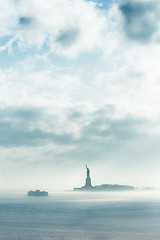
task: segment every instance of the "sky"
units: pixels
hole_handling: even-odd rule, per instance
[[[0,156],[0,190],[27,190],[39,188],[51,191],[55,190],[70,189],[84,185],[86,175],[85,164],[90,167],[93,186],[104,183],[114,183],[138,186],[160,186],[160,160],[160,68],[159,64],[160,52],[160,1],[146,0],[46,0],[0,0]]]

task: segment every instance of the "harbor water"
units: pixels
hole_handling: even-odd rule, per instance
[[[24,194],[9,195],[5,194],[0,195],[0,239],[3,240],[59,240],[129,240],[160,240],[160,194],[156,192],[132,192],[128,193],[124,192],[86,193],[64,192],[66,193],[55,193],[51,194],[47,197],[29,197]]]

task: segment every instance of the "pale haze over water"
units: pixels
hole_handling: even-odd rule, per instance
[[[66,240],[107,240],[128,240],[126,239],[135,240],[158,240],[160,236],[160,192],[132,192],[128,193],[124,192],[92,193],[82,193],[66,192],[53,194],[48,197],[28,197],[24,194],[10,195],[1,195],[0,202],[0,239],[7,240],[26,240],[30,239],[35,240],[59,240],[57,239]]]
[[[117,185],[133,186],[137,189],[158,189],[160,185],[160,11],[160,1],[156,0],[0,0],[0,240],[160,240],[160,193],[151,191],[118,192],[92,192],[67,191],[76,188],[97,190],[108,189],[110,185],[115,185],[110,189],[115,189]],[[49,192],[49,197],[27,197],[27,192],[36,189]],[[95,186],[104,185],[99,188],[92,188],[91,184]],[[66,191],[62,193],[56,193],[52,191]],[[86,179],[86,163],[88,167]]]

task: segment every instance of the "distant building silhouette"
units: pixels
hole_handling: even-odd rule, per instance
[[[91,182],[90,171],[90,170],[86,164],[87,174],[86,175],[85,185],[79,188],[75,188],[72,190],[79,191],[123,191],[134,190],[136,189],[132,186],[125,185],[113,184],[104,184],[96,186],[92,186]]]

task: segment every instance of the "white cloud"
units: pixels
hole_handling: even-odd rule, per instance
[[[100,11],[96,8],[94,3],[81,0],[62,0],[56,1],[46,0],[38,0],[28,1],[26,0],[15,2],[11,0],[2,1],[0,12],[1,12],[1,24],[0,28],[1,32],[1,37],[8,37],[10,42],[13,38],[21,49],[32,47],[40,48],[45,44],[49,46],[51,52],[63,55],[73,57],[86,50],[92,50],[93,48],[100,47],[103,36],[106,26],[106,20],[105,15],[100,13]]]

